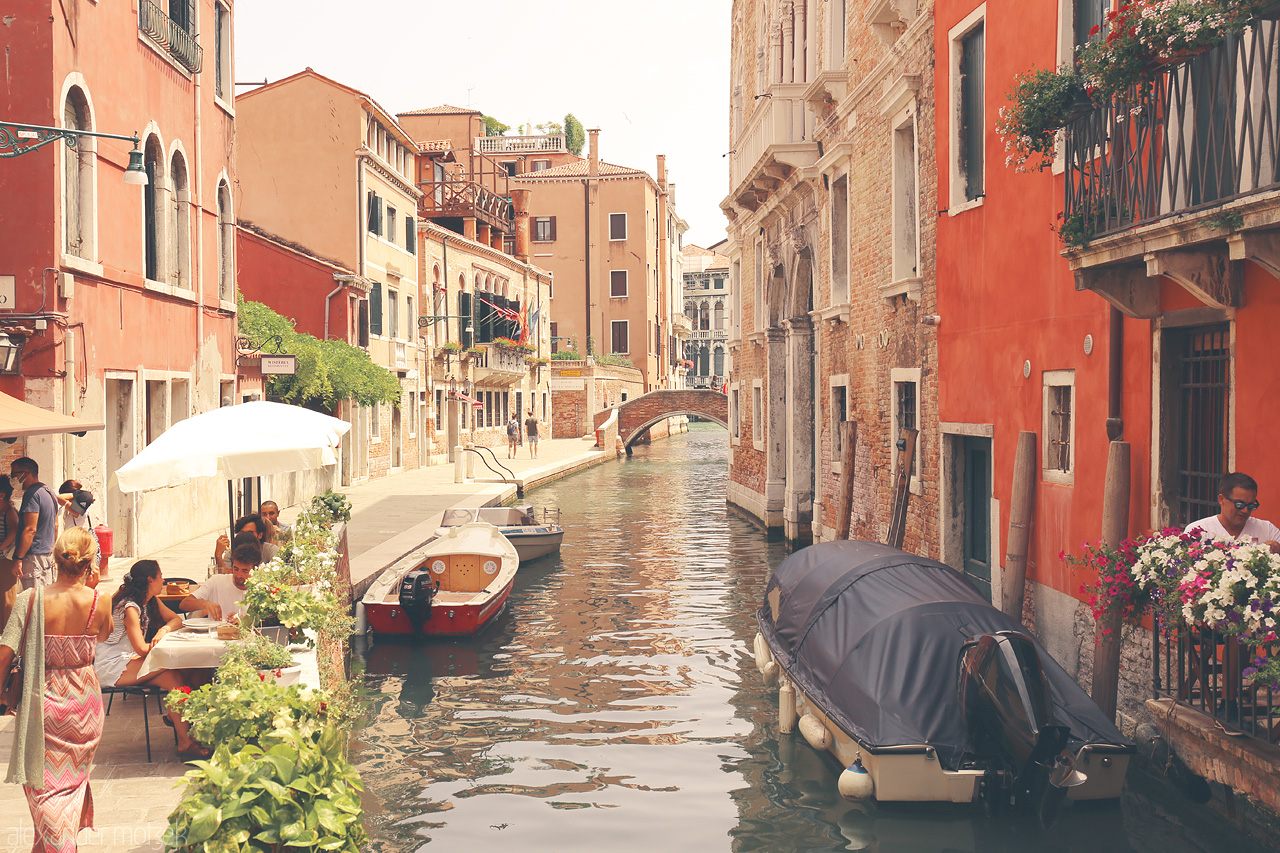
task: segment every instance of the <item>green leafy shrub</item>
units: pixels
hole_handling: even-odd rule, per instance
[[[255,633],[245,633],[239,642],[230,644],[223,658],[223,665],[233,662],[242,664],[255,670],[269,670],[293,666],[295,662],[288,648]]]
[[[580,353],[575,350],[560,350],[551,354],[550,358],[553,360],[581,360],[582,357]]]
[[[311,503],[311,509],[319,514],[322,518],[326,517],[333,522],[346,522],[350,520],[351,514],[351,502],[344,494],[328,490],[323,493],[314,497]]]

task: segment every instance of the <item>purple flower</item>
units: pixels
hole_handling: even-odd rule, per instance
[[[1244,679],[1248,679],[1252,677],[1256,674],[1258,670],[1253,667],[1247,667],[1242,670],[1242,676]]]

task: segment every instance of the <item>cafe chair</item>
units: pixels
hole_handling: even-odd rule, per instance
[[[129,695],[142,696],[144,729],[146,745],[147,762],[151,764],[152,758],[149,727],[149,715],[147,705],[147,697],[155,696],[157,709],[163,717],[164,713],[163,704],[163,697],[168,691],[158,687],[143,685],[134,685],[130,686],[102,686],[101,693],[108,698],[106,712],[109,716],[115,695],[120,694],[125,698],[121,701],[126,701]],[[177,734],[174,730],[174,742],[177,747]]]

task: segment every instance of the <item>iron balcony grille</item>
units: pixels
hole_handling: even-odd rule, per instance
[[[192,73],[199,73],[202,68],[203,50],[195,36],[169,17],[159,6],[150,0],[141,0],[139,7],[139,29],[152,41],[162,48],[177,62]]]
[[[1280,108],[1280,22],[1260,19],[1250,28],[1213,49],[1160,73],[1150,86],[1138,86],[1067,124],[1065,137],[1065,217],[1079,224],[1087,237],[1101,236],[1173,215],[1215,205],[1276,186],[1280,143],[1277,137],[1277,113]]]

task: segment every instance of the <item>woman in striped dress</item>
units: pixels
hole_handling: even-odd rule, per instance
[[[6,671],[14,652],[21,644],[30,604],[30,626],[26,632],[24,651],[26,684],[17,720],[8,781],[22,783],[35,826],[34,853],[75,853],[79,829],[93,827],[93,804],[88,777],[103,728],[102,697],[93,664],[97,641],[111,632],[110,599],[100,602],[97,591],[84,586],[98,546],[92,534],[81,528],[71,528],[59,537],[53,549],[59,576],[54,584],[21,593],[0,642],[0,672]]]

